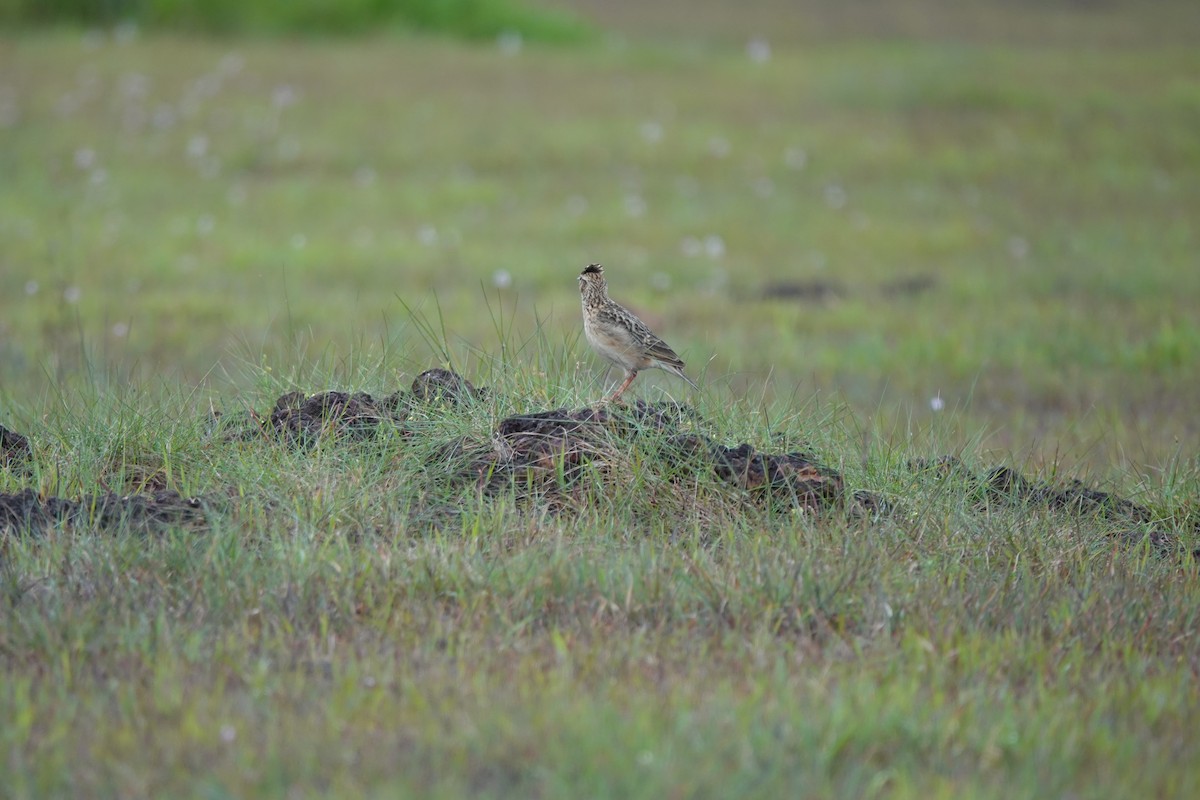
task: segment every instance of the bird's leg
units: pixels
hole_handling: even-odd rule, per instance
[[[615,402],[628,388],[636,377],[638,373],[636,370],[629,370],[624,381],[613,394],[608,398],[607,402]]]

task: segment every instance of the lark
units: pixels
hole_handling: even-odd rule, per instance
[[[590,345],[602,356],[625,370],[625,380],[606,401],[611,402],[618,400],[629,387],[640,371],[652,368],[659,368],[681,377],[694,388],[700,388],[682,371],[685,365],[678,355],[639,318],[609,297],[602,265],[590,263],[579,276],[585,336]]]

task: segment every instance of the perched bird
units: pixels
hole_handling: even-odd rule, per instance
[[[699,388],[683,371],[684,363],[672,349],[632,312],[615,302],[608,295],[606,282],[601,264],[589,264],[578,277],[581,293],[584,331],[589,344],[602,356],[625,370],[625,380],[607,401],[616,401],[631,384],[641,369],[659,368],[681,377],[694,388]]]

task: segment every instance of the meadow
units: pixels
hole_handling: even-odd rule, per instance
[[[129,26],[8,31],[0,38],[0,425],[29,439],[0,462],[0,497],[82,500],[71,519],[0,529],[0,794],[7,796],[1186,797],[1200,783],[1200,35],[1193,4],[894,3],[875,15],[855,6],[574,1],[598,33],[580,43],[472,42],[391,32],[364,37],[196,37]],[[688,405],[668,428],[627,421],[499,481],[504,420],[554,408],[592,408],[617,378],[582,341],[575,275],[589,262],[604,262],[614,296],[641,314],[683,357],[702,390],[660,373],[639,376],[630,394],[658,409]],[[762,491],[672,447],[680,434],[765,453],[804,453],[842,486],[836,503]],[[276,435],[304,397],[329,390],[370,393],[369,436],[338,418],[317,421],[310,437]],[[168,521],[106,515],[98,497],[196,499]],[[986,481],[1005,465],[1050,492],[1078,480],[1108,499],[1074,505]],[[413,378],[447,367],[487,390],[455,398],[420,398]]]

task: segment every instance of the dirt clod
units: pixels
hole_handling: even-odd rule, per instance
[[[555,410],[511,416],[499,422],[490,445],[460,438],[440,447],[434,462],[458,465],[451,471],[461,477],[472,477],[480,490],[491,495],[514,486],[521,491],[553,494],[573,488],[588,463],[610,468],[625,462],[632,447],[640,440],[648,441],[660,460],[660,470],[673,480],[707,471],[733,487],[746,491],[754,500],[790,507],[802,507],[815,510],[841,504],[843,492],[841,477],[835,472],[819,466],[803,453],[762,454],[747,443],[729,448],[694,430],[703,422],[692,408],[679,404],[637,402],[629,406],[605,406]]]
[[[32,459],[33,454],[31,445],[27,437],[1,426],[0,427],[0,469],[25,464]]]
[[[700,434],[685,434],[671,438],[668,448],[689,459],[709,465],[719,478],[762,499],[770,498],[773,504],[781,503],[814,510],[840,505],[844,495],[842,478],[836,471],[818,465],[808,453],[796,452],[777,454],[762,453],[746,442],[730,448]]]
[[[411,386],[412,399],[419,403],[428,403],[443,402],[451,404],[457,404],[481,397],[482,392],[461,376],[447,369],[436,368],[425,371],[416,377]]]
[[[781,281],[770,283],[763,287],[760,294],[762,299],[771,300],[782,300],[821,303],[829,301],[837,298],[845,293],[845,287],[836,283],[820,280],[808,281]]]
[[[36,533],[58,525],[99,530],[115,529],[121,527],[146,532],[175,526],[202,527],[206,525],[205,502],[198,498],[186,498],[173,491],[161,491],[150,494],[122,496],[110,493],[85,496],[77,500],[54,497],[42,497],[30,488],[13,494],[0,494],[0,531],[19,533]]]
[[[267,422],[268,429],[299,446],[310,446],[324,434],[334,434],[340,438],[363,440],[375,435],[383,423],[400,424],[406,415],[396,394],[379,401],[365,392],[350,393],[338,391],[329,391],[308,396],[295,392],[280,396]]]
[[[1062,486],[1034,480],[1007,466],[996,466],[981,476],[975,474],[959,459],[953,456],[943,456],[933,460],[919,459],[909,462],[913,472],[934,474],[942,478],[962,481],[966,491],[979,499],[981,508],[990,505],[1038,505],[1059,513],[1082,517],[1098,517],[1139,526],[1114,533],[1114,538],[1126,544],[1148,540],[1155,549],[1163,553],[1176,550],[1179,537],[1154,525],[1164,523],[1150,509],[1109,492],[1090,487],[1075,478]],[[1200,549],[1192,555],[1200,560]],[[1194,527],[1200,533],[1200,523]]]

